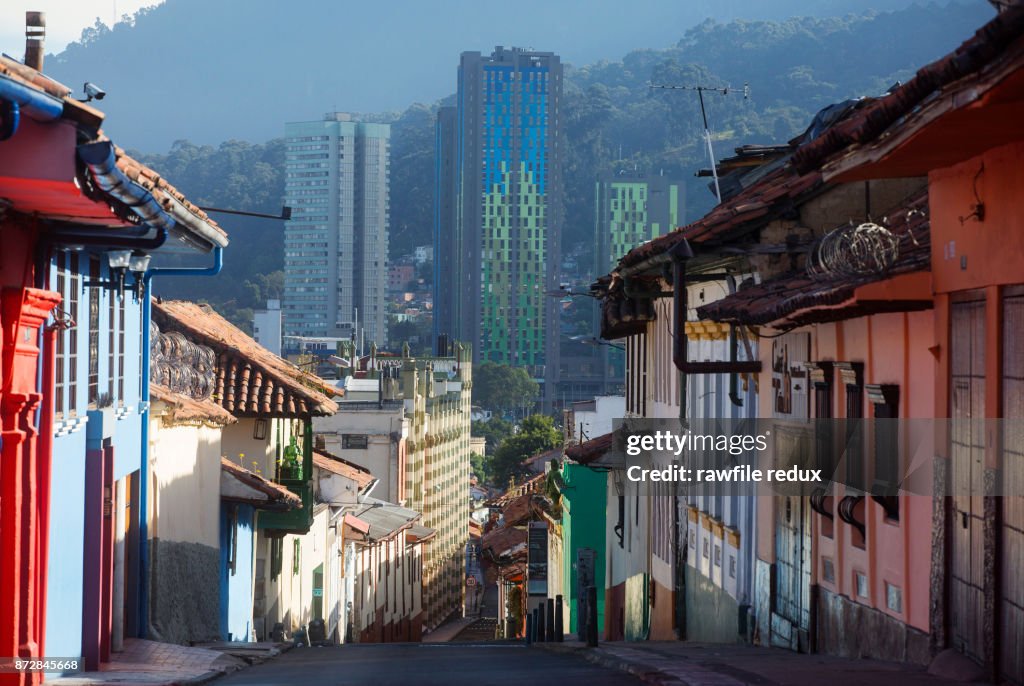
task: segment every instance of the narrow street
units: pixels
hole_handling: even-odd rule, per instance
[[[598,666],[572,655],[562,655],[527,647],[519,643],[437,643],[433,644],[348,645],[340,647],[295,649],[275,660],[240,672],[216,682],[218,686],[279,686],[317,683],[326,686],[356,685],[361,686],[453,686],[461,684],[477,686],[520,685],[533,682],[569,685],[606,686],[640,684],[634,677]]]

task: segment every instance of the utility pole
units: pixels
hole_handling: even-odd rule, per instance
[[[730,87],[714,87],[699,85],[694,86],[671,84],[658,84],[648,83],[649,88],[653,90],[678,90],[697,91],[703,120],[705,139],[710,160],[716,195],[719,205],[722,201],[717,170],[703,96],[703,92],[715,92],[720,93],[724,96],[730,93]],[[744,99],[748,99],[750,92],[749,85],[745,83],[742,90]]]

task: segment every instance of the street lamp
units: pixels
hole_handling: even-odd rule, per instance
[[[141,300],[144,294],[144,283],[145,275],[152,257],[148,254],[136,251],[132,253],[129,259],[128,269],[132,272],[135,280],[135,302]]]
[[[116,286],[119,293],[123,298],[126,273],[129,267],[132,255],[132,250],[111,250],[107,252],[107,258],[109,267],[115,279],[111,285]]]

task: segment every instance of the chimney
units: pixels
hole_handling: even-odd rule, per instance
[[[26,11],[26,48],[24,61],[25,65],[41,72],[43,71],[45,36],[45,12]]]

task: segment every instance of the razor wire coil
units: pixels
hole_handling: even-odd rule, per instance
[[[827,233],[812,247],[807,259],[806,270],[809,277],[818,280],[839,277],[867,276],[886,272],[896,263],[900,252],[900,238],[886,227],[870,222],[840,227]]]

